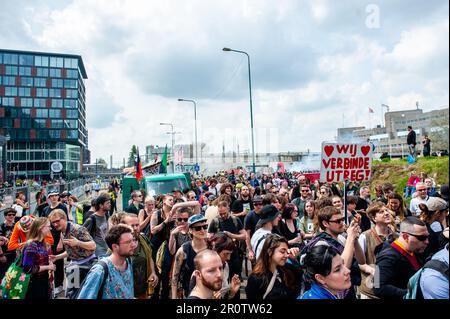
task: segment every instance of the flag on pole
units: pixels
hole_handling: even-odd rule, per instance
[[[374,110],[373,109],[369,107],[368,110],[369,108],[369,113],[374,113]]]
[[[164,152],[159,169],[159,173],[162,174],[166,174],[167,172],[167,146],[166,144]]]
[[[142,166],[141,163],[139,154],[139,150],[137,147],[137,155],[135,171],[136,169],[136,175],[135,175],[138,182],[143,178]]]

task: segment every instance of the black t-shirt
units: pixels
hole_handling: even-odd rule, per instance
[[[239,213],[243,211],[245,210],[243,209],[247,209],[248,212],[254,209],[253,203],[251,199],[250,198],[247,200],[239,199],[234,202],[232,206],[231,211],[234,213]]]
[[[357,200],[356,208],[354,209],[359,210],[367,210],[368,206],[368,202],[360,197],[358,197],[358,202]]]
[[[256,230],[256,226],[261,217],[253,210],[245,217],[244,224],[244,229],[246,230],[250,230],[250,238],[254,234]]]
[[[234,234],[239,234],[240,230],[244,229],[241,220],[233,216],[228,216],[230,217],[225,220],[221,218],[215,218],[210,224],[208,230],[209,233],[216,233],[220,231],[227,231]],[[232,220],[235,219],[234,221]],[[215,221],[217,220],[218,222]]]
[[[284,220],[279,223],[279,229],[281,233],[281,235],[287,239],[288,241],[293,239],[297,237],[300,232],[300,231],[297,227],[295,220],[294,223],[294,232],[292,232],[288,227]]]

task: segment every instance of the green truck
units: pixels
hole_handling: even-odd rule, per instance
[[[189,173],[181,173],[177,174],[162,174],[145,176],[139,183],[134,176],[124,176],[122,182],[122,206],[124,211],[129,206],[128,203],[131,197],[131,193],[135,190],[145,189],[147,195],[155,197],[162,194],[172,193],[176,189],[183,190],[191,188],[191,181]]]

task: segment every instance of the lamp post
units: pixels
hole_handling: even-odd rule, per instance
[[[176,172],[174,170],[174,125],[171,123],[160,123],[160,125],[165,126],[171,126],[172,142],[172,173]]]
[[[195,157],[196,165],[198,165],[198,149],[197,132],[197,122],[196,107],[196,103],[194,100],[186,99],[179,98],[178,101],[190,102],[194,104],[194,112],[195,130]]]
[[[222,49],[224,50],[222,51],[229,52],[235,52],[239,53],[244,54],[247,56],[248,62],[248,69],[249,85],[250,105],[250,112],[251,128],[251,132],[252,152],[252,161],[253,173],[257,174],[256,173],[255,159],[254,140],[254,132],[253,117],[252,100],[251,79],[250,58],[249,54],[246,52],[238,50],[231,49],[226,47]]]

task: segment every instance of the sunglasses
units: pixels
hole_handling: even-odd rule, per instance
[[[261,206],[264,204],[260,203],[254,203],[254,206]]]
[[[202,229],[205,230],[208,228],[208,225],[203,225],[201,226],[193,226],[192,228],[196,231],[201,231]]]
[[[331,223],[335,223],[339,224],[344,222],[345,218],[341,218],[339,219],[334,220],[330,220],[327,222]]]
[[[179,222],[183,222],[181,221],[186,222],[188,221],[188,218],[177,218],[178,223]]]
[[[7,214],[7,216],[16,216],[16,214]]]
[[[415,237],[416,238],[420,241],[424,241],[428,239],[430,237],[427,235],[418,235],[410,233],[406,233],[408,234]]]

